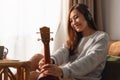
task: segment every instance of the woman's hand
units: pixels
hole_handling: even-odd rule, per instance
[[[45,64],[44,62],[44,58],[42,58],[39,62],[39,67],[41,71],[41,67]]]
[[[39,63],[39,67],[41,70],[41,67],[45,64],[44,59],[45,58],[42,58]],[[49,63],[54,64],[54,62],[51,58],[51,62]]]
[[[41,68],[40,66],[41,70],[40,73],[45,76],[48,75],[57,76],[55,77],[60,77],[62,74],[62,69],[56,65],[54,64],[44,64]]]

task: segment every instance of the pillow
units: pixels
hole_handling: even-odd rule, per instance
[[[109,46],[108,54],[114,56],[120,56],[120,41],[114,41],[116,42],[112,42]]]
[[[120,56],[115,56],[107,55],[107,61],[120,61]]]

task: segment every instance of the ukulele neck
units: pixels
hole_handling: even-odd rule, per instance
[[[45,44],[44,45],[44,56],[45,64],[47,64],[51,62],[50,57],[50,52],[49,43]]]

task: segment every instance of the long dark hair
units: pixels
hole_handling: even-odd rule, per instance
[[[71,26],[70,19],[70,13],[75,9],[81,13],[81,15],[82,13],[85,18],[89,27],[92,29],[97,30],[96,25],[94,22],[94,21],[90,12],[88,9],[88,8],[89,7],[84,4],[78,4],[73,6],[72,6],[70,10],[69,11],[67,23],[67,32],[68,36],[67,45],[69,49],[70,53],[70,55],[73,55],[74,54],[79,43],[79,42],[83,36],[82,36],[81,32],[77,32],[74,30],[73,29]]]

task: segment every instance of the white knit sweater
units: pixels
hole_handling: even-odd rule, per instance
[[[108,40],[109,40],[107,33],[100,31],[98,31],[93,34],[89,36],[85,37],[82,38],[79,44],[77,54],[73,56],[70,56],[69,53],[67,46],[66,48],[65,46],[57,50],[51,57],[55,62],[55,64],[59,66],[62,65],[64,66],[61,67],[63,72],[63,77],[70,78],[73,80],[100,80],[101,78],[101,74],[104,68],[106,60],[108,44]]]

